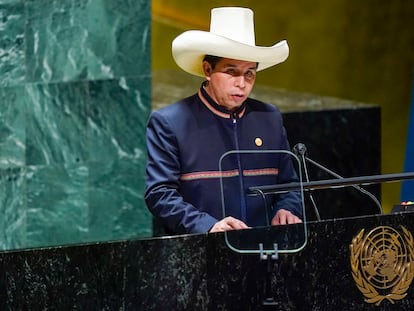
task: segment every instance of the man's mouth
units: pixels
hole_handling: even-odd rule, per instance
[[[239,98],[243,98],[245,96],[242,94],[234,94],[233,97]]]

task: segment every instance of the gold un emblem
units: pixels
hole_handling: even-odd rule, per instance
[[[364,228],[354,237],[350,246],[350,260],[352,271],[352,275],[357,287],[365,297],[366,303],[374,303],[378,306],[383,300],[387,300],[394,304],[395,300],[400,300],[404,298],[414,276],[414,244],[412,234],[405,228],[401,225],[401,234],[393,228],[386,226],[381,226],[371,230],[368,234],[364,235]]]

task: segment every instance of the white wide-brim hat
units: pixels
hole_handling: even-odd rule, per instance
[[[172,54],[177,65],[185,71],[191,74],[204,77],[202,65],[202,61],[205,55],[210,55],[239,60],[255,62],[259,63],[257,71],[265,69],[280,63],[286,60],[289,54],[289,47],[285,40],[281,41],[270,47],[255,46],[255,36],[254,27],[253,12],[250,8],[233,7],[212,8],[211,13],[210,31],[191,30],[183,33],[176,37],[172,43]]]

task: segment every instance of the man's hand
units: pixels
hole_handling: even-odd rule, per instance
[[[280,225],[289,224],[302,223],[302,220],[298,217],[293,214],[289,211],[284,209],[279,209],[276,214],[273,218],[271,222],[272,225]]]
[[[220,232],[224,231],[241,229],[245,229],[250,228],[242,221],[237,219],[230,216],[219,221],[211,228],[209,232],[211,233],[216,232]]]

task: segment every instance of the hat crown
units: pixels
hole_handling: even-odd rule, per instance
[[[210,32],[227,38],[242,43],[252,46],[255,46],[255,39],[253,15],[253,11],[247,8],[233,7],[212,8],[211,13]]]

